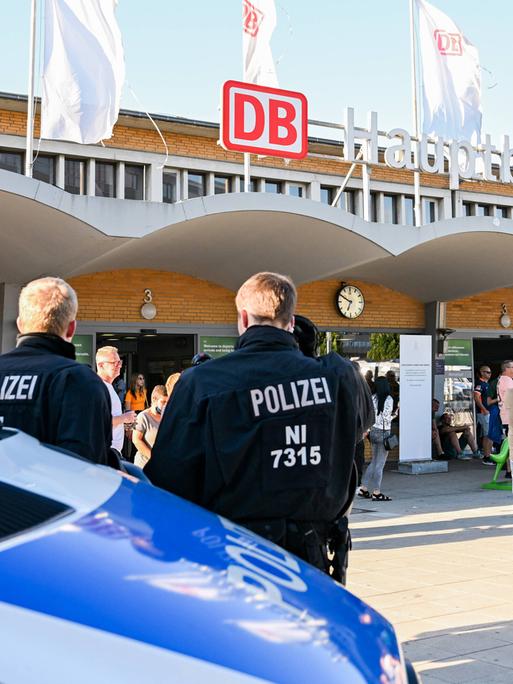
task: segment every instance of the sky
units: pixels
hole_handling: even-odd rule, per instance
[[[310,119],[341,123],[346,106],[355,108],[355,123],[365,127],[369,110],[378,111],[378,127],[383,130],[402,127],[412,131],[409,18],[409,0],[276,0],[278,23],[272,42],[280,87],[302,92],[308,97]],[[241,35],[241,0],[119,0],[117,14],[124,44],[127,82],[137,98],[125,86],[122,102],[124,108],[215,122],[219,121],[219,93],[224,80],[242,78]],[[512,0],[436,0],[433,4],[451,16],[466,36],[479,50],[483,71],[482,80],[483,133],[490,133],[494,142],[499,145],[503,134],[509,134],[513,142],[513,55],[509,48],[512,40],[513,4]],[[28,47],[30,0],[0,0],[3,30],[0,65],[0,91],[27,94]],[[36,95],[41,93],[40,78],[36,78]],[[337,137],[333,129],[322,137]]]

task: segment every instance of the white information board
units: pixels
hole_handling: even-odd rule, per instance
[[[409,461],[430,460],[432,453],[431,421],[432,405],[432,338],[428,335],[400,335],[400,403],[399,420],[400,434],[399,461]]]

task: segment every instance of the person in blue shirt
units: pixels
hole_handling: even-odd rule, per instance
[[[489,432],[489,428],[490,412],[488,404],[489,387],[489,383],[491,375],[491,368],[486,364],[480,366],[478,374],[478,379],[474,387],[474,399],[476,411],[476,420],[478,428],[481,432],[482,438],[482,448],[485,459],[489,459],[493,443],[488,436]]]

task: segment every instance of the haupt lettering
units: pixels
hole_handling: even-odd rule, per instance
[[[0,401],[27,400],[31,400],[33,397],[38,375],[9,375],[4,377],[0,386]]]
[[[511,149],[509,136],[503,136],[502,147],[499,148],[492,144],[490,135],[485,135],[478,148],[468,140],[454,140],[446,141],[442,138],[432,140],[423,135],[417,145],[406,129],[394,128],[384,135],[391,141],[384,151],[384,160],[387,166],[397,169],[419,170],[425,173],[434,174],[444,173],[444,162],[448,159],[450,188],[455,191],[459,186],[459,179],[487,180],[492,182],[513,183],[512,166],[513,149]],[[375,164],[379,163],[379,148],[378,141],[379,133],[377,113],[372,111],[368,118],[368,129],[355,127],[353,108],[347,108],[344,122],[345,140],[343,155],[344,161],[353,162],[356,156],[356,147],[363,143],[364,155],[363,160]],[[497,159],[498,175],[495,175],[492,168],[494,154]]]
[[[254,416],[260,417],[263,408],[269,414],[274,414],[299,408],[330,403],[332,402],[328,384],[325,377],[316,377],[268,386],[262,389],[250,389],[250,395]]]

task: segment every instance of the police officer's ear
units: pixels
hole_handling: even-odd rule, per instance
[[[240,336],[248,329],[249,325],[249,315],[247,309],[241,309],[238,315],[238,329]]]
[[[70,343],[75,333],[77,325],[77,321],[75,320],[73,321],[72,321],[68,324],[67,329],[64,336],[67,341]]]

